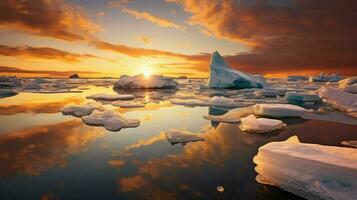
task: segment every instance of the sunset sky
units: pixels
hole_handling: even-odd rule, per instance
[[[289,75],[293,74],[308,75],[324,72],[357,75],[357,1],[331,0],[128,0],[0,0],[0,74],[8,74],[20,76],[67,76],[73,73],[89,77],[117,77],[123,74],[133,75],[140,73],[163,74],[169,76],[207,77],[209,59],[212,52],[218,50],[234,68],[251,73],[275,76]]]

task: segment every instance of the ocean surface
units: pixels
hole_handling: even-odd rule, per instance
[[[170,99],[181,95],[210,96],[225,96],[252,102],[265,102],[276,101],[278,98],[254,98],[250,91],[228,90],[206,90],[198,89],[198,85],[206,80],[179,80],[180,86],[178,90],[113,91],[112,80],[83,80],[65,83],[73,86],[70,92],[57,93],[39,90],[35,91],[24,90],[15,95],[0,99],[0,199],[145,199],[259,199],[263,200],[274,199],[303,199],[277,187],[258,183],[255,179],[257,175],[253,158],[257,153],[260,146],[273,141],[283,141],[296,134],[301,142],[326,145],[341,146],[341,140],[357,140],[357,125],[342,122],[355,120],[323,103],[315,105],[301,105],[306,108],[316,110],[325,110],[339,115],[328,120],[293,118],[281,118],[287,125],[284,129],[267,133],[247,133],[240,130],[239,125],[215,122],[204,119],[203,115],[221,115],[227,112],[229,108],[209,107],[191,107],[171,104]],[[115,94],[134,94],[137,100],[147,103],[143,108],[120,108],[107,104],[105,106],[120,113],[127,118],[140,120],[140,126],[112,132],[102,127],[86,125],[81,119],[70,115],[63,115],[60,110],[68,103],[81,104],[95,101],[86,97],[96,93]],[[172,145],[166,138],[165,131],[175,128],[203,134],[206,141]],[[320,86],[306,82],[288,83],[281,80],[271,80],[271,84],[281,88],[303,91],[314,91]]]

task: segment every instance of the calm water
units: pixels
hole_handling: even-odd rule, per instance
[[[86,126],[79,118],[62,115],[59,111],[67,103],[86,103],[88,94],[101,93],[114,93],[110,87],[97,87],[91,86],[81,93],[40,94],[22,93],[12,97],[0,99],[0,199],[301,199],[276,187],[259,184],[254,180],[257,174],[254,170],[255,165],[252,160],[260,146],[272,141],[282,141],[293,135],[297,135],[302,142],[339,146],[342,140],[357,140],[356,126],[333,122],[299,119],[283,119],[288,125],[284,130],[263,134],[243,133],[236,124],[213,123],[201,117],[209,113],[223,114],[226,110],[203,107],[187,107],[172,105],[167,101],[152,101],[143,108],[127,109],[115,108],[127,117],[141,119],[141,125],[136,128],[124,129],[118,132],[110,132],[101,127]],[[205,141],[188,144],[184,146],[179,144],[172,145],[167,141],[163,132],[172,128],[185,129],[189,131],[205,133]],[[151,99],[150,92],[142,92],[142,98]],[[224,192],[217,192],[216,186],[224,186]]]

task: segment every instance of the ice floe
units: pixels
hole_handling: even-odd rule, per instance
[[[336,199],[352,200],[356,198],[357,194],[357,149],[341,147],[320,145],[316,144],[300,143],[297,137],[294,136],[283,142],[271,142],[259,148],[258,154],[252,160],[258,165],[255,169],[258,173],[256,180],[260,183],[278,186],[285,190],[308,199]]]
[[[298,102],[320,102],[321,100],[319,96],[320,95],[315,94],[305,93],[287,92],[285,96],[285,98],[287,101]]]
[[[109,110],[101,111],[95,110],[92,114],[87,116],[83,116],[82,119],[87,125],[99,126],[103,126],[106,129],[110,131],[118,131],[123,128],[125,128],[136,127],[140,125],[140,120],[136,119],[128,119],[124,117],[119,113],[113,110]]]
[[[95,110],[103,110],[103,107],[101,103],[97,102],[90,102],[90,103],[79,105],[67,105],[63,107],[62,106],[61,112],[65,115],[72,115],[78,117],[89,115]]]
[[[280,129],[286,126],[287,125],[280,120],[264,118],[257,118],[252,114],[248,116],[240,119],[241,123],[239,127],[242,131],[253,132],[261,133],[264,132],[269,132],[275,130]]]
[[[238,89],[249,88],[262,88],[266,86],[265,79],[261,76],[256,76],[244,73],[234,69],[227,65],[220,54],[216,50],[212,55],[209,68],[209,77],[208,86],[211,88],[234,88]]]
[[[357,140],[353,140],[351,141],[342,141],[341,144],[347,146],[353,147],[357,148]]]
[[[344,79],[340,81],[339,82],[339,88],[346,92],[354,94],[357,94],[357,76],[353,77],[352,77]]]
[[[167,139],[171,144],[184,143],[200,141],[204,141],[204,138],[198,134],[183,130],[175,129],[171,129],[165,132],[165,134]]]
[[[136,108],[145,107],[145,104],[140,102],[129,102],[117,101],[113,101],[112,100],[111,105],[116,106],[123,108]]]
[[[238,123],[242,117],[246,117],[246,116],[251,114],[254,113],[253,107],[251,106],[247,107],[241,108],[237,108],[230,110],[226,113],[222,115],[204,115],[203,118],[209,120],[217,122],[230,123]]]
[[[337,74],[324,74],[322,71],[318,76],[310,77],[309,81],[312,82],[337,82],[343,79],[343,77],[341,75]]]
[[[289,76],[287,77],[287,81],[305,81],[309,80],[309,78],[304,76],[301,76],[295,75],[293,76]]]
[[[115,88],[122,89],[167,89],[176,88],[178,84],[173,78],[166,77],[162,75],[152,75],[148,77],[146,77],[142,74],[138,74],[140,75],[130,76],[124,75],[119,78],[119,80],[114,83]]]
[[[278,118],[285,117],[300,117],[304,115],[304,113],[308,111],[308,110],[296,105],[286,104],[257,104],[253,106],[254,112],[255,115],[266,116]]]
[[[319,95],[320,97],[326,100],[326,102],[339,109],[348,112],[356,112],[357,110],[357,94],[351,94],[343,91],[339,89],[327,86],[323,86],[320,88]]]
[[[254,95],[260,97],[276,97],[281,94],[280,92],[273,90],[257,90],[259,91],[254,91]]]
[[[96,94],[85,97],[88,99],[101,100],[108,101],[125,100],[130,100],[134,99],[134,95],[128,94],[120,94],[122,95],[116,94],[105,94],[99,93],[101,94]]]

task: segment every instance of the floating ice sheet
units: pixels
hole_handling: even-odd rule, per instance
[[[62,108],[61,111],[64,115],[72,115],[77,117],[81,117],[86,115],[90,115],[94,110],[103,110],[103,107],[101,103],[97,102],[93,102],[89,103],[80,105],[67,105]]]
[[[258,154],[254,157],[253,161],[257,164],[256,170],[259,174],[256,179],[260,183],[278,186],[285,190],[308,199],[336,199],[352,200],[356,198],[357,194],[357,149],[314,144],[300,143],[297,137],[295,136],[283,142],[271,142],[259,148]]]
[[[253,107],[255,115],[266,116],[279,118],[282,117],[301,117],[304,113],[308,111],[308,110],[298,106],[289,104],[257,104],[253,106]]]
[[[174,79],[160,75],[151,75],[150,77],[146,77],[142,74],[138,74],[140,75],[130,76],[124,75],[120,77],[118,81],[114,84],[115,87],[121,89],[164,89],[175,88],[177,87],[177,83]]]
[[[176,129],[171,129],[165,132],[168,141],[172,144],[180,143],[184,143],[200,141],[204,141],[204,138],[199,135],[188,131]]]
[[[113,101],[112,100],[111,105],[116,106],[123,108],[136,108],[145,107],[145,104],[140,102],[129,102],[117,101]]]
[[[96,94],[85,97],[89,99],[100,100],[110,101],[123,100],[130,100],[134,99],[134,96],[130,94],[120,94],[122,95],[116,94],[105,94],[99,93],[101,94]]]
[[[228,111],[228,112],[223,115],[204,115],[203,118],[205,118],[205,119],[217,122],[230,123],[239,123],[241,118],[253,113],[254,111],[252,106],[248,106],[250,107],[238,108],[236,108]]]
[[[264,118],[257,118],[253,115],[252,114],[246,117],[242,118],[241,117],[241,122],[240,126],[239,126],[242,131],[253,132],[261,133],[264,132],[269,132],[275,130],[280,129],[286,126],[287,125],[280,120],[279,120]]]
[[[300,102],[317,102],[321,101],[319,95],[315,94],[305,93],[287,92],[285,98],[287,101]]]
[[[356,112],[357,110],[357,94],[351,94],[343,91],[339,89],[327,86],[322,86],[319,93],[320,97],[325,99],[327,103],[328,103],[337,108],[347,112]]]

